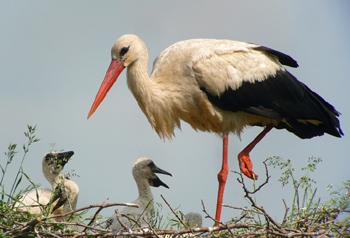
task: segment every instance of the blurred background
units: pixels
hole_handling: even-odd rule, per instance
[[[290,160],[297,169],[306,166],[308,157],[320,157],[324,160],[312,176],[317,182],[317,194],[323,201],[329,198],[327,185],[341,186],[341,181],[349,179],[349,109],[350,21],[350,1],[220,1],[131,1],[0,1],[0,75],[1,79],[0,96],[0,151],[6,152],[9,143],[19,143],[18,152],[5,177],[5,187],[9,192],[23,155],[21,147],[26,141],[23,132],[27,130],[27,124],[38,127],[36,134],[41,140],[31,147],[22,167],[35,183],[41,183],[43,187],[50,187],[41,172],[41,162],[44,154],[50,150],[73,150],[75,154],[64,170],[79,175],[72,178],[80,187],[78,207],[101,203],[108,197],[108,202],[130,202],[138,198],[137,189],[131,173],[131,165],[140,157],[149,157],[161,168],[172,173],[173,177],[158,175],[170,188],[152,188],[156,202],[163,204],[163,215],[170,212],[160,197],[161,193],[172,206],[186,213],[192,211],[202,213],[202,199],[208,212],[214,217],[218,183],[216,177],[221,167],[222,140],[217,135],[194,131],[187,123],[182,123],[182,130],[175,130],[176,137],[170,142],[161,140],[149,124],[126,85],[125,70],[94,115],[87,121],[87,115],[110,62],[110,50],[114,42],[121,36],[128,33],[136,34],[146,43],[149,53],[149,72],[151,72],[153,59],[164,49],[177,41],[194,38],[206,38],[229,39],[261,44],[288,54],[298,61],[300,67],[296,69],[288,68],[290,72],[333,105],[342,113],[340,120],[345,136],[341,139],[327,135],[309,140],[302,140],[285,130],[272,130],[251,153],[255,171],[260,175],[259,184],[265,179],[263,161],[268,157],[277,155]],[[281,220],[284,214],[283,197],[290,205],[293,192],[291,186],[283,189],[278,179],[281,173],[270,168],[271,180],[256,196],[259,205],[263,206],[270,215]],[[263,128],[247,128],[240,139],[230,135],[229,146],[230,169],[238,171],[237,155]],[[240,183],[236,182],[237,175],[230,172],[227,182],[224,203],[234,206],[247,206]],[[241,212],[224,207],[221,220],[227,221]],[[102,210],[103,215],[110,216],[115,208]],[[3,153],[0,157],[1,166],[6,163],[6,157]],[[210,226],[214,223],[209,219],[204,219],[204,226]],[[30,182],[24,181],[21,185],[23,189]],[[253,182],[247,181],[251,188]]]

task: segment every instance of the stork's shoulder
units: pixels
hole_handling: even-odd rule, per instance
[[[171,72],[187,72],[187,70],[192,68],[192,66],[203,61],[209,62],[208,58],[209,59],[217,58],[216,60],[220,61],[220,57],[223,62],[225,61],[224,57],[232,57],[235,52],[250,52],[248,51],[259,46],[257,45],[243,42],[227,40],[205,39],[192,39],[178,42],[170,46],[164,50],[158,55],[153,64],[153,68],[152,75],[163,74],[165,69],[168,75],[170,71]]]
[[[257,45],[243,42],[228,40],[204,39],[191,39],[178,42],[170,46],[161,52],[156,59],[154,63],[164,63],[168,58],[185,59],[190,59],[194,61],[215,55],[219,55],[237,52],[241,51],[246,52],[253,48],[260,47]]]
[[[181,41],[172,45],[163,51],[155,60],[152,75],[160,78],[170,76],[177,79],[177,81],[196,82],[200,88],[205,88],[208,92],[218,96],[229,87],[235,89],[241,86],[243,81],[252,82],[263,81],[269,77],[275,75],[277,71],[285,71],[281,64],[297,67],[296,61],[289,56],[281,52],[257,44],[228,40],[202,39],[193,39],[191,40]]]
[[[228,40],[206,39],[191,39],[178,42],[170,46],[166,49],[160,53],[154,62],[154,65],[168,63],[170,59],[175,60],[190,60],[193,62],[200,60],[209,58],[213,56],[228,57],[232,57],[236,56],[240,53],[246,53],[251,52],[250,57],[262,54],[270,57],[273,61],[277,61],[281,64],[293,67],[297,67],[298,65],[294,59],[288,55],[281,52],[268,47],[263,46],[252,43],[243,42],[239,41]]]

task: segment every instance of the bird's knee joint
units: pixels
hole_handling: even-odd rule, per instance
[[[217,176],[219,183],[226,183],[228,175],[228,170],[221,170],[218,174]]]

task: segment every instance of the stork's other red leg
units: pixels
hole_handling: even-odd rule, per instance
[[[253,141],[238,154],[238,158],[241,172],[248,177],[256,180],[258,177],[259,176],[255,173],[254,172],[252,168],[253,164],[250,158],[249,154],[256,144],[258,144],[261,140],[273,127],[270,125],[269,125],[265,127],[265,128]]]
[[[223,150],[222,167],[220,171],[217,176],[219,183],[218,193],[216,210],[216,214],[215,219],[216,219],[215,226],[218,226],[221,216],[222,205],[225,186],[228,174],[228,135],[223,136]]]

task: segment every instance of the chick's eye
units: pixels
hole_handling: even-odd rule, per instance
[[[54,159],[54,155],[50,154],[47,154],[45,158],[46,161],[49,161]]]
[[[130,47],[130,46],[126,47],[123,47],[120,52],[120,56],[121,56],[125,55],[128,51]]]

